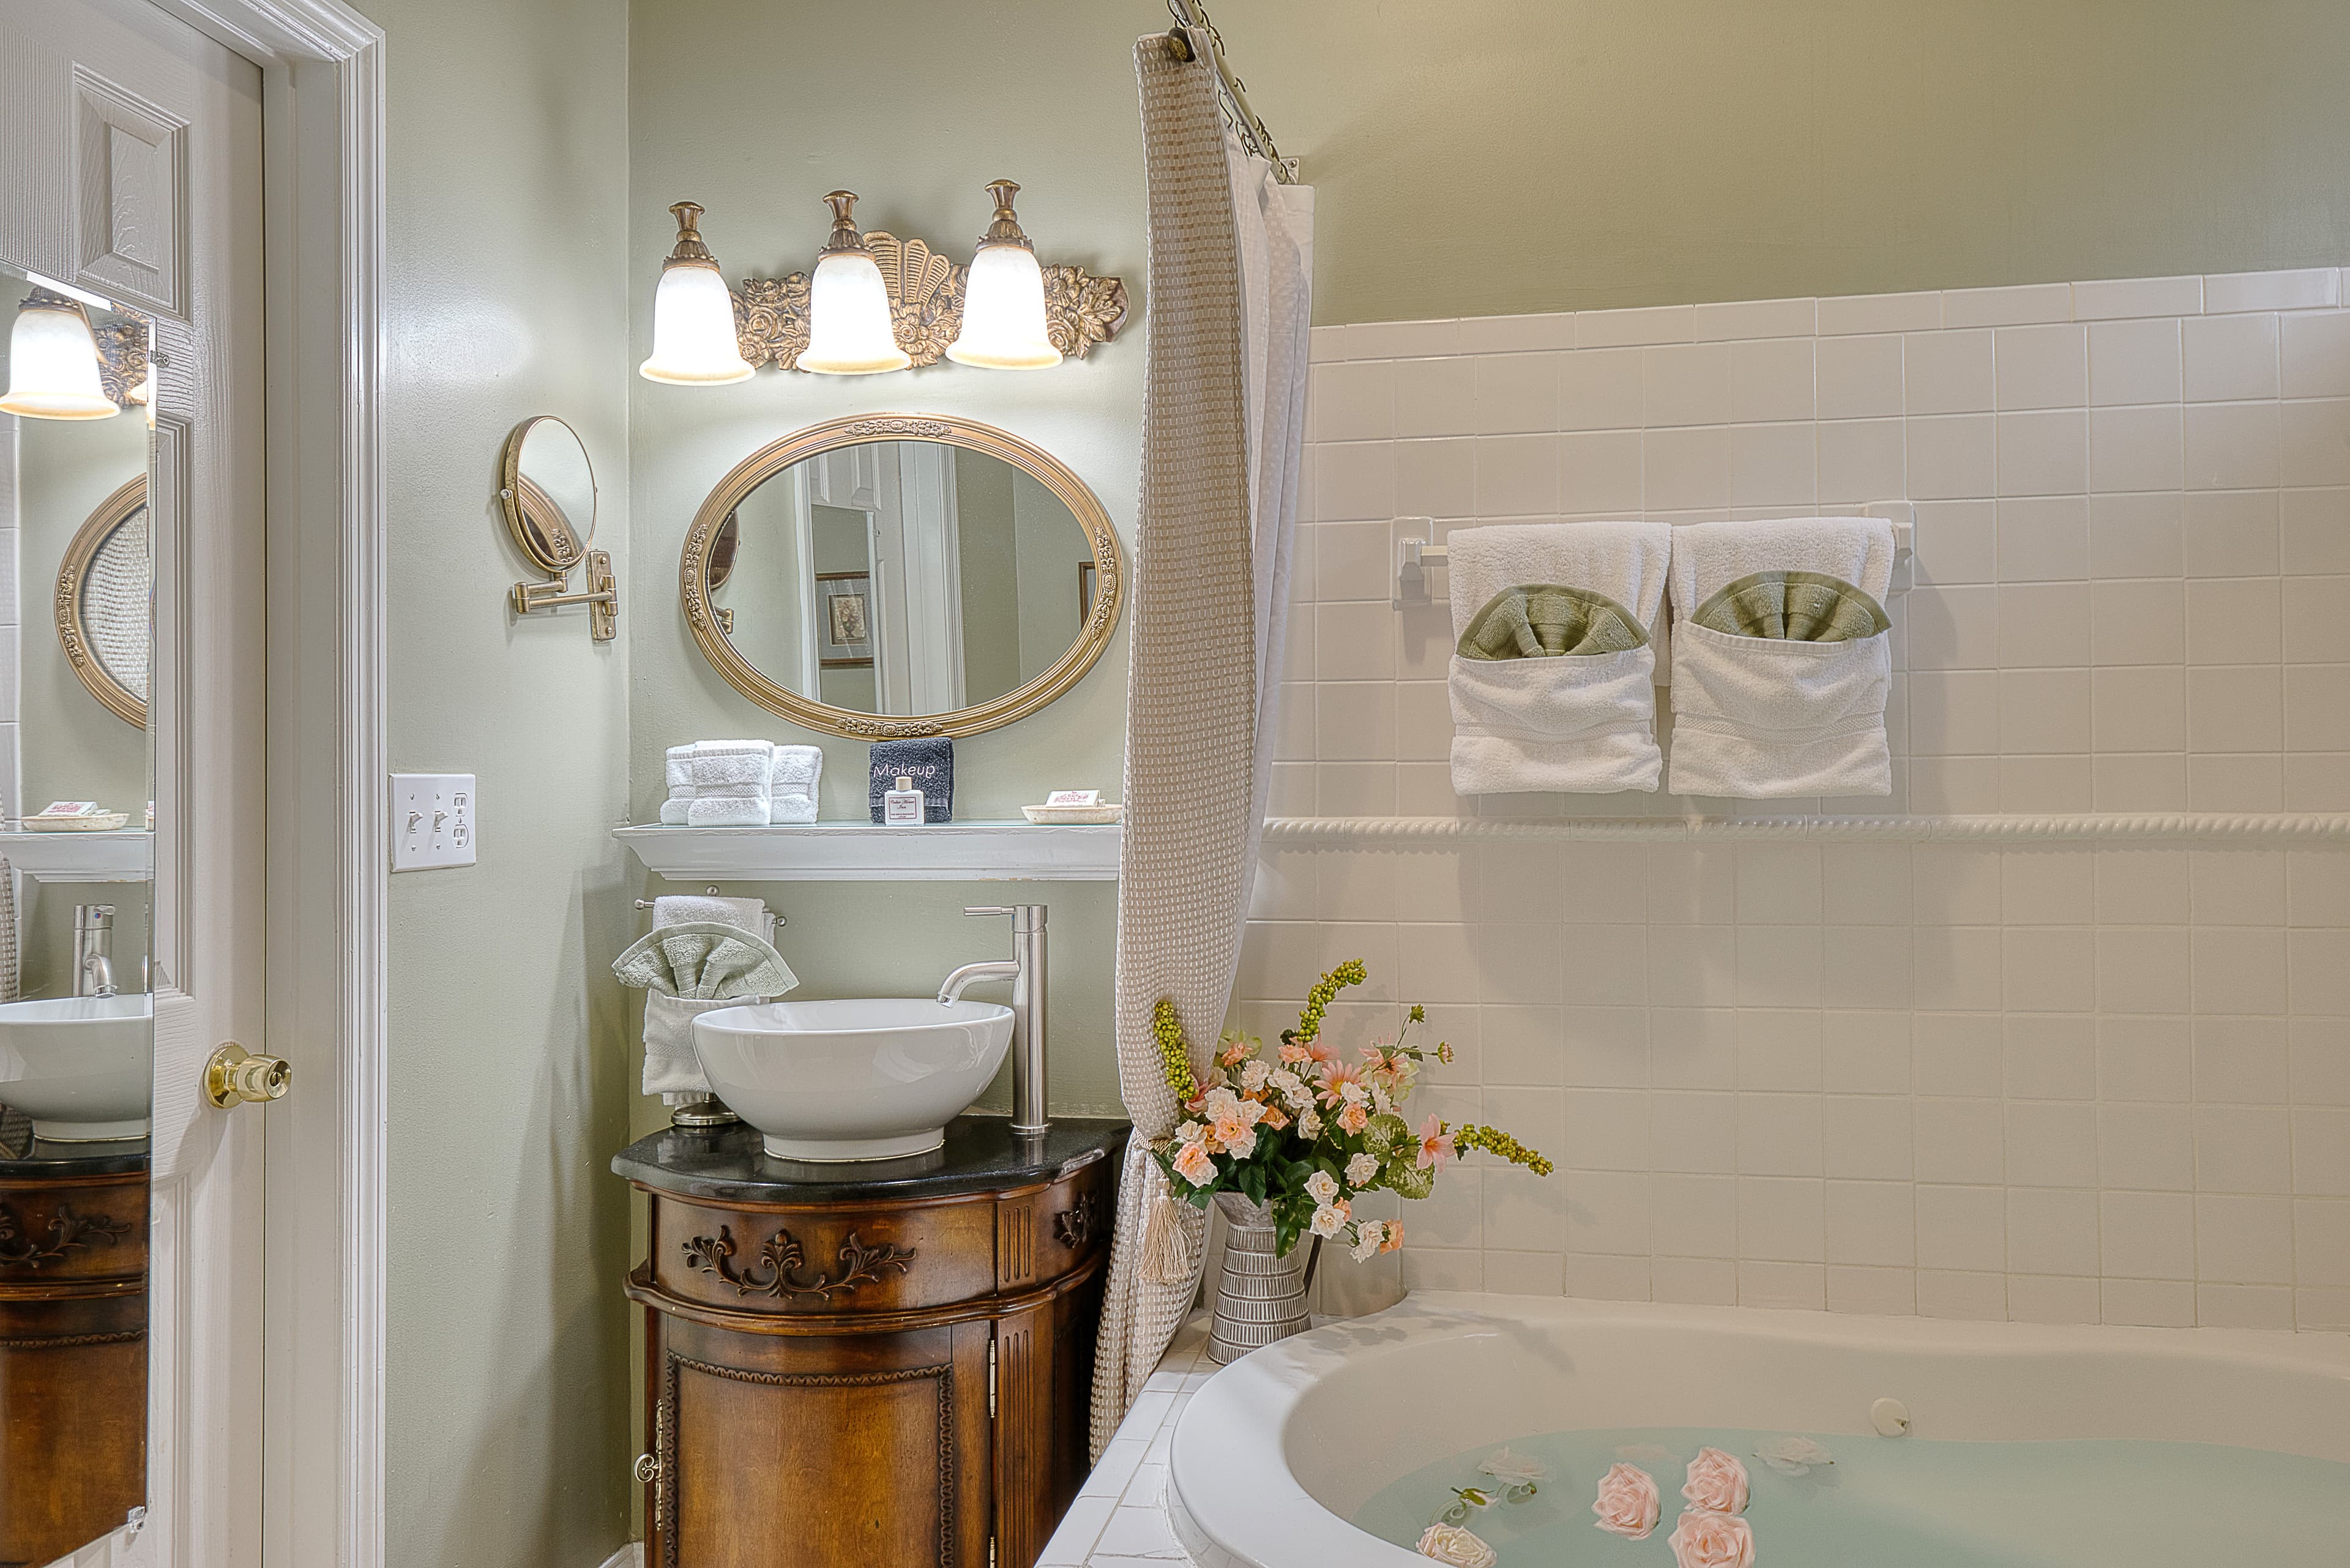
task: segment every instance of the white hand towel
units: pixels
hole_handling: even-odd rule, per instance
[[[771,825],[804,825],[816,823],[823,756],[820,747],[811,745],[777,745],[775,749],[771,782]]]
[[[691,799],[693,787],[691,765],[695,744],[689,742],[668,748],[665,754],[665,783],[672,799]]]
[[[669,1096],[671,1103],[712,1094],[692,1047],[691,1025],[694,1015],[718,1007],[742,1004],[741,1000],[689,1001],[649,990],[646,996],[641,1093]],[[761,899],[702,895],[666,895],[654,898],[653,927],[712,922],[736,926],[772,942],[773,918]]]
[[[688,815],[691,801],[691,794],[681,797],[674,794],[663,803],[660,809],[660,821],[663,826],[688,826]]]
[[[1654,791],[1663,761],[1654,736],[1654,629],[1664,598],[1672,530],[1661,523],[1596,522],[1485,526],[1454,531],[1448,541],[1452,625],[1455,639],[1448,685],[1455,729],[1451,753],[1451,781],[1456,793]],[[1471,630],[1513,614],[1511,597],[1517,590],[1544,586],[1576,590],[1584,610],[1637,639],[1637,646],[1623,646],[1624,635],[1592,641],[1602,652],[1533,652],[1527,657],[1464,657],[1461,648]]]
[[[1890,794],[1890,763],[1884,713],[1890,689],[1890,639],[1881,607],[1889,590],[1896,545],[1890,523],[1871,518],[1808,518],[1690,524],[1674,528],[1671,568],[1673,744],[1669,788],[1675,794],[1762,798]],[[1804,573],[1866,596],[1864,608],[1880,630],[1837,640],[1800,640],[1728,630],[1698,618],[1720,592],[1762,574]]]
[[[686,803],[686,826],[702,827],[768,826],[771,814],[771,797],[764,792],[743,797],[727,798],[709,798],[699,796]]]

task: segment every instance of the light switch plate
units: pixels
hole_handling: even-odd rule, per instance
[[[390,831],[393,847],[391,869],[395,872],[469,866],[475,863],[476,809],[474,775],[398,774],[392,775]]]

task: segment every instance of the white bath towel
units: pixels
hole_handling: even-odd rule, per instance
[[[762,740],[734,740],[696,742],[688,761],[688,779],[698,798],[716,788],[733,785],[753,784],[764,792],[770,787],[775,751],[774,743]]]
[[[775,745],[771,777],[771,809],[769,822],[778,825],[804,825],[816,823],[823,758],[821,748],[811,745]]]
[[[712,1093],[693,1050],[691,1033],[692,1017],[719,1006],[743,1005],[744,998],[697,1002],[648,990],[643,1034],[645,1052],[640,1092],[663,1095],[671,1105]],[[654,898],[653,927],[714,922],[735,926],[773,943],[773,918],[761,899],[705,895],[666,895]]]
[[[695,743],[688,742],[668,748],[665,753],[665,784],[672,798],[682,800],[691,798],[693,788],[691,764]]]
[[[1890,639],[1882,607],[1890,587],[1895,545],[1891,524],[1881,519],[1844,517],[1709,523],[1674,528],[1671,572],[1673,737],[1669,788],[1675,794],[1762,798],[1890,794],[1890,763],[1884,713],[1890,689]],[[1838,624],[1787,624],[1731,607],[1733,597],[1775,603],[1800,590],[1843,616]]]
[[[1654,791],[1662,762],[1655,736],[1653,631],[1665,597],[1671,530],[1659,522],[1598,522],[1485,526],[1454,531],[1449,539],[1453,651],[1448,685],[1455,732],[1450,753],[1455,793]],[[1525,589],[1569,590],[1529,595]]]

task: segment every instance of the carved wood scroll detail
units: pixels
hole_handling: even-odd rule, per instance
[[[691,1265],[734,1288],[738,1296],[762,1295],[776,1299],[812,1296],[824,1303],[849,1295],[864,1285],[879,1283],[885,1272],[906,1273],[917,1251],[886,1243],[865,1245],[854,1230],[847,1233],[836,1257],[843,1268],[836,1278],[818,1273],[812,1279],[802,1278],[808,1267],[805,1246],[786,1230],[780,1230],[761,1245],[755,1263],[739,1272],[730,1263],[737,1250],[729,1227],[722,1225],[717,1237],[697,1236],[681,1244]]]
[[[62,1207],[45,1226],[27,1226],[9,1206],[0,1203],[0,1267],[23,1267],[36,1271],[47,1265],[64,1262],[71,1252],[98,1245],[110,1245],[131,1235],[130,1227],[106,1218],[77,1218]],[[44,1231],[49,1240],[40,1239]]]
[[[660,1400],[660,1468],[655,1480],[657,1518],[669,1520],[679,1473],[679,1373],[687,1370],[727,1380],[766,1386],[795,1388],[858,1388],[933,1380],[937,1388],[938,1456],[936,1489],[938,1564],[947,1568],[957,1561],[956,1512],[961,1482],[958,1469],[952,1366],[941,1365],[861,1373],[825,1374],[774,1373],[733,1367],[671,1354],[666,1356]],[[664,1568],[681,1568],[678,1532],[670,1528],[665,1533]]]
[[[1082,1251],[1090,1238],[1097,1217],[1095,1194],[1089,1189],[1080,1195],[1073,1208],[1056,1213],[1054,1222],[1054,1233],[1063,1245],[1072,1251]]]
[[[937,364],[961,330],[968,267],[950,262],[920,239],[901,240],[881,230],[866,234],[891,298],[893,335],[917,368]],[[810,337],[810,275],[795,272],[780,278],[746,277],[732,291],[740,351],[749,363],[794,369]],[[1063,356],[1080,358],[1116,335],[1128,312],[1128,296],[1122,278],[1096,276],[1077,265],[1042,266],[1048,337]]]

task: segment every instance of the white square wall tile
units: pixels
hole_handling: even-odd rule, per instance
[[[1920,500],[1988,497],[1996,493],[1997,464],[1994,418],[1988,414],[1909,418],[1906,422],[1908,495]]]
[[[2282,436],[2279,407],[2272,401],[2190,405],[2184,413],[2188,489],[2192,490],[2235,490],[2272,488],[2279,483]]]
[[[2293,313],[2281,318],[2282,393],[2286,398],[2336,397],[2350,396],[2350,312]]]
[[[2178,491],[2184,485],[2183,425],[2180,409],[2172,405],[2093,409],[2089,414],[2089,488],[2095,493]]]
[[[2069,324],[2001,327],[1995,333],[1995,396],[2000,410],[2062,409],[2084,407],[2087,401],[2087,334],[2085,326]]]
[[[2088,327],[2087,344],[2090,403],[2096,406],[2175,402],[2180,400],[2183,381],[2180,324],[2177,319],[2161,318],[2095,323]]]
[[[1896,333],[1826,338],[1818,339],[1814,355],[1816,412],[1822,420],[1887,416],[1904,412],[1904,338]]]
[[[1807,337],[1731,343],[1730,349],[1729,420],[1733,422],[1757,422],[1813,420],[1815,410],[1815,358],[1814,338]]]
[[[1906,411],[1912,415],[1989,411],[1996,406],[1995,337],[1990,330],[1912,333],[1904,337]]]
[[[1730,431],[1731,501],[1736,506],[1775,506],[1812,503],[1818,498],[1816,427],[1810,420],[1798,422],[1733,426]]]
[[[1645,350],[1638,348],[1583,349],[1558,358],[1558,430],[1566,431],[1638,429],[1645,413]]]
[[[1998,492],[2001,495],[2065,495],[2085,493],[2087,489],[2088,431],[2086,411],[2075,409],[2000,413],[1996,419]]]
[[[2184,397],[2190,403],[2273,398],[2279,394],[2279,319],[2271,314],[2189,318],[2181,322]]]

